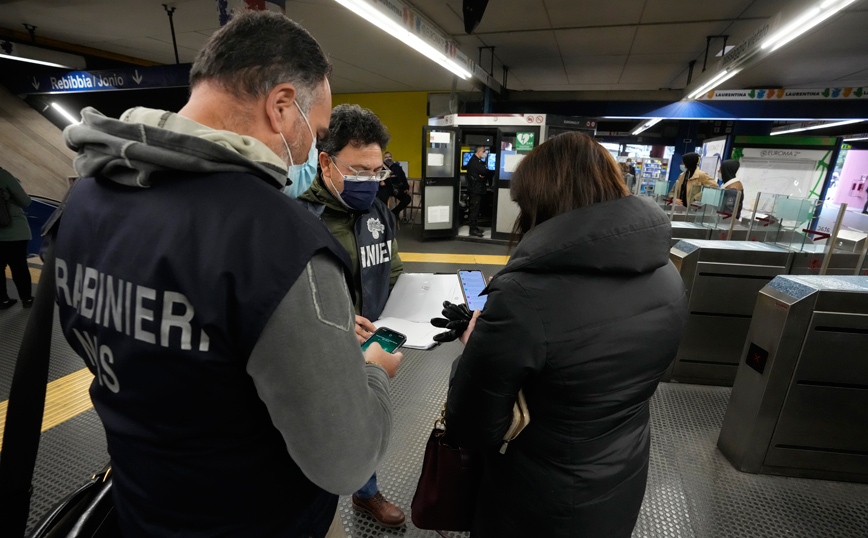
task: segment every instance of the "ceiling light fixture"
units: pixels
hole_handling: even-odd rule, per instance
[[[785,26],[768,38],[761,46],[762,49],[769,49],[773,51],[782,47],[834,15],[857,0],[826,0],[819,5],[809,9],[790,23]]]
[[[0,54],[0,58],[30,63],[47,66],[53,67],[66,68],[72,68],[69,66],[51,62],[38,60],[24,57],[20,56],[16,56],[4,54]]]
[[[388,17],[363,0],[335,0],[340,4],[374,25],[440,65],[463,79],[469,79],[472,75],[469,71],[453,61],[445,55],[401,25]]]
[[[867,140],[868,140],[868,135],[860,134],[855,137],[851,138],[846,138],[842,141],[847,142]]]
[[[700,88],[689,95],[687,99],[693,99],[713,89],[727,80],[733,77],[740,72],[740,69],[736,69],[731,71],[724,71],[720,73]]]
[[[775,136],[779,135],[805,131],[845,125],[857,123],[864,121],[863,119],[855,119],[821,124],[797,128],[771,132],[771,136]]]
[[[75,119],[69,112],[62,107],[56,102],[51,102],[51,106],[55,109],[65,118],[72,124],[80,123],[80,120]]]
[[[653,118],[632,132],[632,135],[637,135],[655,125],[660,122],[664,118]]]

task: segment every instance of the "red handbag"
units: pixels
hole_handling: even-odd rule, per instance
[[[482,457],[465,449],[450,445],[445,430],[445,404],[440,418],[435,422],[435,426],[427,442],[421,475],[411,505],[411,518],[416,528],[432,530],[467,531],[471,529],[478,494],[482,476]]]

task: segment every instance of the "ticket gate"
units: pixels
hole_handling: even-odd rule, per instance
[[[737,374],[718,442],[721,451],[737,469],[745,472],[864,482],[868,482],[868,316],[868,276],[779,276],[760,292],[746,341],[740,354]]]
[[[682,276],[688,295],[689,316],[677,355],[662,381],[679,381],[704,384],[731,385],[735,377],[742,349],[751,321],[758,292],[776,276],[786,274],[790,265],[792,253],[785,249],[763,243],[701,240],[681,240],[671,249],[670,258]]]
[[[709,240],[709,229],[696,222],[678,221],[673,221],[671,224],[671,246],[673,246],[683,239],[705,240]]]

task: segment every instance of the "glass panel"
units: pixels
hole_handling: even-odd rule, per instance
[[[771,193],[759,193],[750,199],[745,199],[742,214],[741,223],[749,229],[747,240],[765,242],[769,241],[773,242],[773,238],[770,239],[769,235],[777,230],[772,217],[779,195]]]
[[[426,146],[426,153],[425,157],[426,169],[426,177],[433,178],[451,178],[455,176],[456,137],[456,133],[452,131],[440,131],[432,128],[428,133],[428,140]]]
[[[518,165],[531,150],[527,149],[518,150],[518,145],[517,134],[514,133],[502,134],[499,161],[499,172],[498,179],[505,180],[511,179],[512,174]],[[493,163],[489,162],[489,168],[494,169]]]
[[[771,215],[773,233],[770,238],[775,245],[798,252],[809,250],[816,250],[815,245],[820,245],[821,251],[824,238],[823,231],[818,229],[819,235],[811,232],[812,221],[816,218],[818,210],[822,203],[818,200],[794,197],[786,195],[777,195],[774,210]],[[822,226],[826,229],[827,225],[824,219]],[[828,229],[834,226],[834,219]]]

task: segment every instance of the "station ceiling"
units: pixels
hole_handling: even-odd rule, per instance
[[[728,35],[728,45],[737,45],[777,12],[800,12],[818,0],[490,0],[481,23],[472,35],[465,35],[461,0],[405,0],[455,40],[465,54],[477,60],[480,47],[494,47],[493,76],[500,81],[504,65],[509,67],[507,86],[510,90],[558,91],[683,89],[687,84],[688,64],[695,59],[694,78],[702,72],[708,36]],[[25,24],[37,26],[35,35],[160,63],[175,63],[168,17],[162,3],[175,7],[174,22],[181,62],[189,62],[219,24],[217,0],[0,0],[0,28],[23,31]],[[334,93],[450,90],[453,75],[331,0],[286,0],[286,14],[306,27],[320,42],[334,63],[332,86]],[[868,85],[868,0],[861,0],[791,44],[727,82],[720,88],[778,87],[801,88]],[[715,68],[723,40],[713,39],[708,57],[708,69]],[[491,63],[486,49],[480,63],[487,69]],[[470,83],[461,81],[458,90],[470,90]]]

